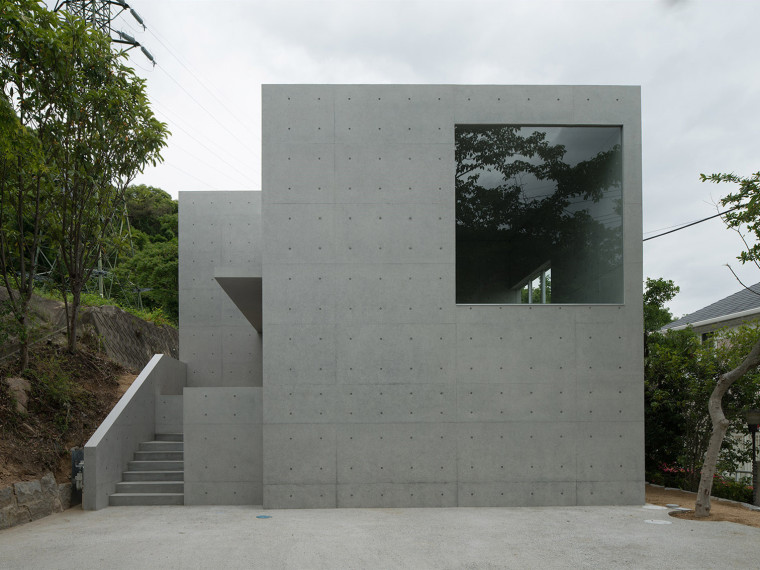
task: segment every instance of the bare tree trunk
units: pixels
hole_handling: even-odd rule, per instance
[[[22,339],[21,337],[20,358],[20,371],[24,370],[28,367],[29,361],[29,337],[27,329],[26,317],[25,313],[22,318],[21,327],[21,331]]]
[[[71,306],[67,307],[69,320],[68,327],[69,336],[68,337],[68,351],[73,354],[77,351],[77,335],[78,315],[80,303],[80,290],[75,290],[72,286],[72,301]]]
[[[760,340],[752,348],[750,352],[737,367],[721,375],[709,399],[709,412],[713,425],[713,429],[703,465],[695,507],[695,516],[700,517],[706,517],[710,515],[710,499],[713,480],[715,474],[719,452],[729,424],[722,409],[722,398],[733,383],[744,375],[748,370],[760,364]]]

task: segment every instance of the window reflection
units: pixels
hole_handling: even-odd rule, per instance
[[[501,125],[456,125],[456,301],[465,304],[493,303],[502,304],[536,303],[623,303],[622,245],[622,170],[621,129],[617,127],[536,127]]]

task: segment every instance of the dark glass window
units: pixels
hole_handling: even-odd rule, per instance
[[[503,125],[456,125],[456,303],[464,304],[577,303],[623,303],[622,168],[621,127],[546,127]]]

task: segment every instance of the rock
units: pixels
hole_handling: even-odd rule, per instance
[[[58,497],[58,486],[54,476],[52,472],[47,472],[40,480],[40,484],[42,492],[54,497]]]
[[[0,510],[7,507],[16,506],[15,496],[13,492],[13,487],[6,487],[0,488]]]
[[[27,413],[27,408],[31,386],[29,381],[23,378],[17,377],[5,378],[3,382],[4,382],[8,388],[11,395],[14,399],[16,404],[16,411],[23,414]]]
[[[167,326],[159,326],[142,320],[114,306],[104,306],[100,307],[88,307],[82,311],[82,325],[91,328],[93,334],[103,342],[101,347],[110,358],[130,369],[142,370],[154,354],[166,354],[176,359],[178,355],[179,338],[177,329]]]
[[[58,484],[52,472],[47,472],[41,480],[15,483],[12,487],[0,488],[0,529],[6,528],[32,521],[69,508],[71,503],[71,483]]]
[[[37,520],[56,512],[51,501],[46,498],[44,499],[33,502],[26,505],[32,520]]]
[[[16,483],[13,485],[18,505],[28,505],[39,501],[42,490],[39,479],[35,481],[23,482]]]
[[[61,509],[65,510],[71,507],[72,489],[72,483],[64,483],[58,485],[59,500],[61,505]]]
[[[10,519],[10,513],[11,509],[7,508],[0,508],[0,530],[8,528],[12,525]]]
[[[8,528],[31,521],[31,516],[26,508],[10,507],[11,508],[0,509],[0,529]]]

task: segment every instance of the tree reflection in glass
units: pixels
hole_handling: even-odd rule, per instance
[[[456,303],[463,304],[577,303],[623,303],[622,214],[622,160],[620,127],[541,127],[498,125],[456,125]]]

